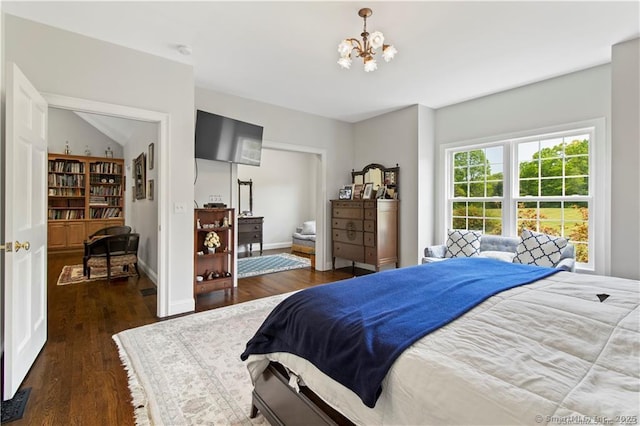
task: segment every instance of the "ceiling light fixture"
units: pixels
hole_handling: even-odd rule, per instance
[[[382,33],[378,31],[369,34],[366,28],[367,18],[372,15],[372,10],[368,8],[359,9],[358,15],[364,19],[364,28],[361,34],[362,42],[355,38],[349,38],[342,41],[338,46],[338,52],[341,54],[338,63],[342,68],[349,69],[352,63],[351,54],[353,50],[357,56],[363,58],[365,72],[370,72],[377,69],[376,61],[373,56],[376,54],[375,49],[382,48],[382,56],[387,63],[392,60],[397,52],[396,48],[392,45],[388,45],[384,44],[384,37]]]

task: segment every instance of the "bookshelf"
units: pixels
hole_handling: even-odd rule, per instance
[[[100,228],[124,224],[124,204],[123,192],[125,188],[123,172],[124,160],[120,159],[54,154],[48,155],[48,249],[69,249],[82,248],[86,237]]]

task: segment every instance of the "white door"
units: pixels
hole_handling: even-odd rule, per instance
[[[46,341],[47,333],[47,233],[46,198],[47,144],[47,103],[15,64],[10,64],[6,81],[6,106],[5,207],[5,228],[6,244],[11,244],[11,251],[5,249],[4,374],[4,399],[12,399]]]

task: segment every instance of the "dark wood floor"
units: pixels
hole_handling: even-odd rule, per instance
[[[63,286],[56,286],[57,280],[63,266],[81,263],[81,253],[49,254],[48,271],[48,340],[21,387],[31,387],[32,391],[23,418],[10,424],[17,425],[134,425],[134,420],[126,373],[122,367],[112,335],[124,330],[159,321],[156,315],[156,295],[143,296],[139,290],[155,287],[146,276],[107,283],[103,281]],[[219,291],[197,297],[196,312],[278,294],[351,277],[351,267],[342,270],[319,272],[308,269],[300,269],[239,280],[238,288],[232,292]],[[264,252],[265,256],[278,251]]]

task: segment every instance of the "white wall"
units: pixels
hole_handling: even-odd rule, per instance
[[[605,138],[597,143],[605,143],[604,152],[610,145],[611,95],[611,65],[603,65],[462,103],[439,109],[435,113],[436,149],[439,151],[442,144],[473,140],[556,126],[595,119],[604,117],[606,123]],[[445,235],[443,212],[445,207],[440,204],[436,210],[436,232],[435,243],[443,243]],[[441,199],[443,182],[442,165],[436,160],[436,200]],[[596,243],[608,247],[607,232],[602,232]],[[603,264],[596,272],[605,273],[607,267],[605,258]],[[601,179],[609,180],[609,175],[601,169]],[[605,198],[605,207],[607,194],[599,194]],[[603,257],[607,257],[608,253],[605,249]]]
[[[239,97],[232,96],[196,87],[195,98],[196,108],[209,112],[260,125],[264,127],[263,139],[273,144],[308,147],[326,152],[326,193],[322,194],[324,225],[323,235],[325,241],[330,242],[329,209],[329,200],[336,197],[339,188],[350,180],[350,173],[353,161],[353,132],[351,124],[342,122]],[[208,191],[201,194],[230,194],[228,199],[223,195],[223,201],[233,207],[237,202],[235,191],[237,184],[237,166],[219,162],[198,161],[198,185],[204,173],[214,175],[215,179],[207,179]],[[331,244],[327,243],[324,249],[325,260],[324,265],[317,264],[317,268],[323,270],[331,268],[330,258],[331,252]],[[202,167],[202,163],[210,163]],[[195,191],[200,195],[200,189]]]
[[[640,106],[640,38],[614,45],[612,51],[612,141],[611,152],[613,164],[611,182],[611,270],[613,275],[640,280]]]
[[[139,265],[155,284],[157,280],[157,273],[158,261],[157,257],[158,235],[158,180],[158,166],[160,158],[160,152],[154,148],[154,168],[150,170],[149,152],[148,145],[153,142],[158,147],[158,124],[138,121],[128,143],[124,148],[125,170],[127,184],[125,200],[125,223],[132,227],[133,232],[140,233],[140,238],[138,255]],[[143,152],[146,156],[146,178],[147,182],[146,189],[146,198],[133,201],[134,190],[133,161]],[[149,180],[154,180],[154,189],[153,200],[149,198]]]
[[[378,163],[386,167],[394,167],[397,163],[400,167],[398,192],[399,196],[399,226],[400,266],[415,265],[418,261],[419,253],[417,227],[418,201],[419,197],[418,170],[419,159],[418,150],[419,143],[420,107],[416,105],[392,112],[354,124],[354,145],[355,153],[351,168],[358,170],[371,163]]]
[[[253,216],[264,216],[263,240],[265,249],[291,247],[291,237],[297,225],[301,225],[305,220],[315,220],[315,194],[317,187],[314,159],[312,154],[269,149],[263,149],[260,167],[242,165],[238,165],[238,179],[245,181],[251,179],[253,183]],[[248,190],[243,195],[242,201],[243,209],[248,209]],[[259,246],[253,245],[253,251],[258,250]]]
[[[87,148],[90,150],[91,156],[101,157],[105,156],[106,148],[110,147],[113,152],[114,158],[123,158],[123,149],[120,144],[98,130],[71,110],[49,107],[48,110],[48,153],[64,153],[67,141],[72,155],[79,155],[84,156]]]
[[[163,231],[166,238],[167,257],[171,261],[162,266],[168,285],[166,316],[194,310],[195,304],[193,294],[193,153],[194,128],[193,109],[194,102],[193,91],[194,86],[193,68],[190,66],[12,16],[5,15],[5,66],[14,61],[38,89],[44,92],[165,113],[169,116],[169,137],[168,146],[156,148],[156,153],[163,149],[170,161],[166,161],[167,169],[161,171],[160,180],[166,184],[166,198],[161,206],[167,225]],[[184,213],[175,213],[174,205],[186,207]]]

